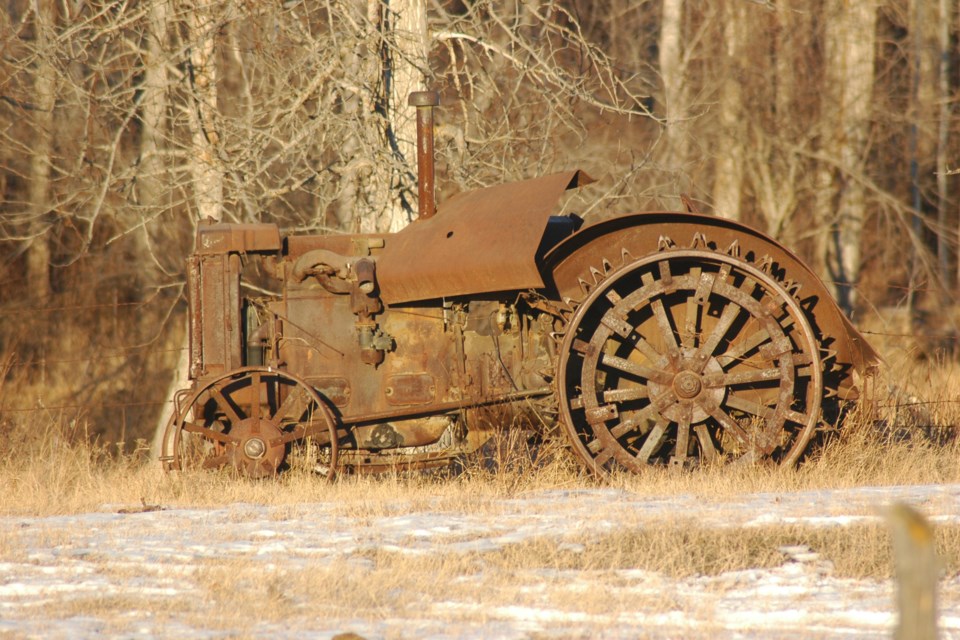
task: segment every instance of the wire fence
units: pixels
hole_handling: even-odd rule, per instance
[[[171,323],[181,323],[184,305],[178,289],[143,300],[85,301],[35,305],[13,304],[0,308],[0,414],[19,418],[32,414],[54,419],[84,418],[110,424],[102,428],[124,434],[130,425],[140,425],[143,432],[163,406],[172,403],[172,398],[165,398],[174,364],[186,347],[171,345]]]

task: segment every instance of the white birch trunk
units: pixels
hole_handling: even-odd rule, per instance
[[[199,219],[211,219],[218,221],[222,219],[223,193],[223,174],[219,167],[217,151],[220,142],[216,124],[217,104],[217,83],[218,77],[215,53],[215,40],[216,32],[212,6],[200,5],[186,13],[190,38],[191,95],[190,124],[192,143],[192,155],[190,166],[193,182],[194,197]]]
[[[381,99],[385,117],[383,134],[390,151],[391,162],[375,166],[371,180],[372,193],[368,187],[368,202],[375,204],[375,210],[360,220],[360,232],[393,232],[402,228],[411,221],[415,207],[414,196],[416,189],[416,111],[406,103],[410,92],[423,89],[429,43],[426,16],[426,0],[391,0],[382,3],[370,0],[370,13],[379,12],[379,23],[385,47],[383,54],[385,68],[381,69],[383,92]]]
[[[663,88],[663,95],[666,121],[665,125],[666,145],[665,164],[668,171],[681,172],[687,156],[684,128],[685,117],[684,90],[684,66],[682,56],[682,30],[683,0],[663,0],[659,49],[659,65]]]
[[[745,5],[741,0],[726,0],[723,7],[723,31],[724,47],[723,74],[719,102],[719,131],[713,190],[714,209],[718,215],[739,220],[744,173],[746,127],[740,74],[747,31]]]
[[[391,0],[390,4],[397,12],[397,18],[394,26],[396,49],[393,53],[393,78],[388,104],[389,125],[395,141],[398,160],[402,163],[399,176],[402,187],[410,189],[410,193],[416,193],[417,159],[416,148],[416,108],[408,105],[408,98],[411,92],[425,89],[423,70],[427,68],[428,42],[426,0]],[[391,208],[388,220],[384,220],[385,230],[394,232],[404,227],[410,220],[410,207],[405,208],[396,204]],[[416,202],[411,208],[416,209]]]
[[[199,219],[221,220],[223,207],[223,179],[217,158],[218,133],[216,129],[217,99],[217,66],[215,54],[215,31],[212,10],[208,4],[187,12],[188,38],[191,47],[189,60],[192,71],[190,117],[192,152],[189,164],[189,172],[192,178],[194,202]],[[180,341],[180,356],[166,397],[172,399],[176,391],[187,386],[189,379],[189,337],[185,331]],[[152,443],[152,454],[157,455],[160,451],[164,431],[174,409],[170,401],[159,418]],[[167,26],[162,22],[156,22],[152,26],[158,30],[157,36],[163,43]],[[164,15],[158,14],[151,17],[162,19]]]
[[[150,231],[152,221],[163,213],[165,206],[164,196],[166,192],[165,166],[161,153],[161,142],[163,138],[168,103],[167,96],[169,79],[167,69],[166,33],[168,21],[168,0],[153,0],[150,5],[148,20],[150,35],[146,40],[147,55],[143,72],[141,107],[140,167],[137,181],[140,219],[133,222],[142,226],[135,233],[140,260],[151,258],[156,262],[153,248],[155,239]],[[157,270],[145,269],[149,274]]]
[[[829,0],[823,17],[825,65],[821,98],[822,160],[818,171],[816,205],[816,219],[818,226],[818,257],[826,262],[827,280],[842,307],[848,313],[852,312],[856,299],[856,286],[859,276],[861,257],[861,238],[866,212],[865,189],[856,177],[863,172],[873,91],[877,11],[876,0]]]

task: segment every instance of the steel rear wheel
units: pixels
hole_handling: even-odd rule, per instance
[[[318,465],[330,478],[335,472],[338,454],[336,420],[328,405],[312,387],[294,375],[265,367],[246,367],[223,375],[202,385],[192,393],[173,417],[165,432],[162,459],[169,470],[215,469],[231,468],[240,476],[255,478],[271,477],[282,470],[293,445],[303,445],[308,437],[319,450]]]
[[[799,302],[772,275],[737,257],[704,249],[669,250],[596,274],[596,283],[577,307],[565,331],[558,373],[561,421],[580,457],[598,473],[619,468],[635,471],[654,464],[690,465],[767,459],[782,464],[795,464],[808,443],[820,419],[823,381],[819,342]]]

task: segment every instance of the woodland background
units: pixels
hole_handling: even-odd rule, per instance
[[[960,203],[957,100],[960,95],[960,3],[955,0],[236,0],[7,0],[0,19],[0,427],[7,421],[69,421],[80,435],[128,442],[149,437],[166,402],[184,336],[184,261],[191,249],[198,219],[277,222],[285,232],[327,233],[399,229],[416,214],[413,112],[405,105],[408,92],[431,87],[443,95],[437,117],[439,201],[458,191],[579,166],[601,181],[587,192],[586,219],[634,210],[680,208],[679,193],[686,193],[705,212],[742,219],[797,250],[833,289],[845,311],[879,338],[907,339],[919,358],[954,358]]]

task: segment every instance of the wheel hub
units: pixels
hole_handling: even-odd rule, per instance
[[[701,374],[696,372],[696,350],[686,349],[676,363],[668,365],[665,370],[673,375],[672,381],[664,385],[650,380],[649,384],[653,397],[660,399],[658,408],[662,416],[672,421],[679,421],[689,408],[690,424],[700,423],[708,419],[713,411],[720,406],[724,399],[726,389],[722,386],[708,386],[704,378],[711,375],[722,374],[723,369],[715,357],[711,357],[704,366]]]
[[[249,477],[260,478],[274,475],[285,457],[285,445],[281,443],[271,446],[269,442],[278,440],[282,437],[283,433],[274,423],[268,420],[257,418],[248,418],[239,422],[230,433],[236,438],[237,445],[232,448],[231,461],[241,474]]]
[[[702,383],[699,375],[689,371],[682,371],[674,376],[673,385],[674,390],[680,399],[692,399],[698,396],[702,389]]]
[[[243,444],[244,454],[251,459],[258,459],[263,457],[267,449],[266,443],[260,438],[256,437],[252,437]]]

